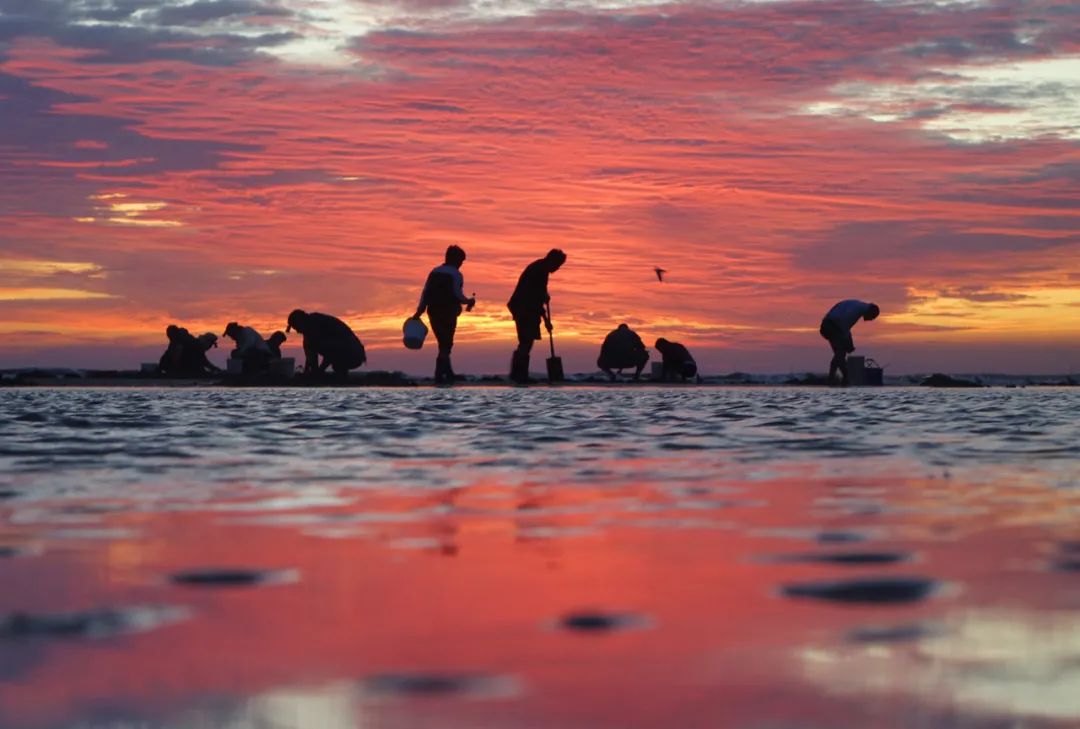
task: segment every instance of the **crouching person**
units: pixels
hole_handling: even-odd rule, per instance
[[[661,337],[655,343],[654,347],[663,357],[662,372],[662,380],[667,381],[680,377],[683,382],[696,377],[698,371],[696,363],[686,347],[680,343],[669,341]]]
[[[597,361],[597,366],[609,376],[612,382],[616,379],[616,373],[631,367],[635,369],[633,379],[638,380],[643,369],[649,358],[649,354],[642,339],[624,323],[619,325],[617,329],[608,334],[602,345],[600,355]]]
[[[226,327],[224,335],[234,340],[236,346],[229,358],[241,361],[241,370],[243,374],[247,375],[265,372],[268,368],[269,361],[272,355],[270,347],[257,330],[249,326],[243,326],[236,322],[229,322]]]
[[[267,346],[270,349],[272,358],[281,359],[282,357],[281,345],[288,339],[285,333],[279,330],[274,332],[271,336],[266,339]]]
[[[218,372],[219,368],[208,360],[207,351],[216,345],[217,336],[210,333],[195,337],[185,328],[171,325],[165,330],[169,343],[165,352],[159,360],[158,369],[161,374],[180,377],[194,377]]]
[[[316,312],[309,313],[298,309],[289,313],[286,332],[293,329],[302,334],[305,359],[304,374],[322,374],[332,367],[336,376],[343,380],[347,377],[349,370],[357,368],[366,362],[365,349],[356,334],[341,320],[332,316]]]

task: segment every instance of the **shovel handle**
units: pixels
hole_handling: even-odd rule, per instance
[[[548,326],[549,342],[552,359],[556,356],[555,353],[553,341],[553,336],[552,329]],[[551,319],[551,315],[550,304],[549,302],[545,304],[546,308],[547,322],[550,326]]]

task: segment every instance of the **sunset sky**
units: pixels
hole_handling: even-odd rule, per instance
[[[620,0],[0,0],[0,365],[135,366],[161,353],[167,323],[218,333],[233,319],[271,333],[295,306],[335,314],[349,322],[369,348],[369,368],[428,372],[435,351],[406,352],[399,329],[449,242],[466,248],[465,289],[480,302],[461,322],[455,354],[458,371],[505,371],[515,335],[505,304],[521,268],[553,247],[564,248],[570,260],[552,279],[554,317],[569,371],[592,370],[600,339],[620,322],[629,322],[650,345],[658,335],[687,343],[707,372],[825,370],[831,353],[816,329],[827,307],[843,297],[876,301],[884,315],[854,330],[859,349],[895,371],[1080,372],[1080,10],[1074,0],[927,2],[860,1],[656,3]],[[667,282],[656,282],[653,265],[669,270]]]

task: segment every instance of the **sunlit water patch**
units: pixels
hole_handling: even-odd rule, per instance
[[[33,729],[103,727],[717,727],[724,729],[1077,726],[1075,612],[1080,606],[1080,504],[1076,439],[1080,393],[1066,389],[937,390],[472,388],[459,390],[156,390],[32,389],[0,391],[0,726]]]

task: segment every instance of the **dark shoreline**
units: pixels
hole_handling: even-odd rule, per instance
[[[0,371],[0,388],[69,387],[130,388],[287,388],[298,389],[321,388],[357,388],[372,387],[397,388],[436,387],[431,377],[413,377],[401,372],[378,371],[353,373],[344,381],[333,378],[220,376],[188,378],[171,378],[137,372],[110,371],[48,370]],[[612,382],[602,375],[572,375],[563,382],[552,384],[538,375],[529,386],[650,388],[663,387],[750,387],[773,388],[796,387],[828,387],[825,376],[816,374],[758,376],[742,373],[703,377],[697,382],[667,382],[645,378],[635,382],[627,378]],[[884,387],[972,388],[1071,387],[1080,386],[1080,378],[1061,375],[1057,376],[1019,375],[952,376],[939,374],[915,375],[887,378]],[[452,387],[521,387],[504,376],[464,376]]]

